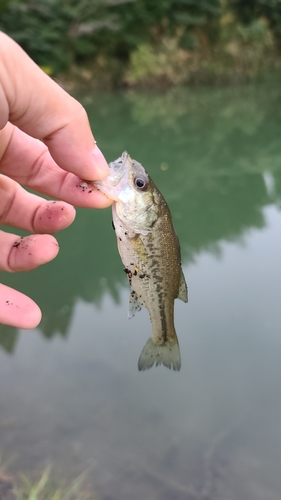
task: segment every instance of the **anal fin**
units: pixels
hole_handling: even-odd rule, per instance
[[[184,302],[187,303],[188,301],[188,290],[184,275],[182,270],[181,269],[181,274],[179,286],[177,298],[178,298]]]

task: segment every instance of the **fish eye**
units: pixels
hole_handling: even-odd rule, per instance
[[[147,187],[148,183],[147,179],[146,179],[142,177],[135,177],[134,182],[136,187],[141,190],[145,190]]]

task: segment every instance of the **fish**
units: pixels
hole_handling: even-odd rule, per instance
[[[180,370],[181,364],[180,349],[174,323],[174,301],[177,297],[184,302],[188,302],[188,291],[181,265],[181,258],[179,241],[174,228],[171,214],[166,201],[140,162],[131,158],[126,150],[121,156],[109,164],[110,173],[108,177],[103,180],[93,182],[95,187],[113,200],[112,211],[112,223],[116,234],[119,253],[130,285],[129,318],[133,317],[143,306],[148,309],[152,326],[152,334],[146,343],[140,355],[138,362],[138,369],[142,371],[161,364],[176,371]]]

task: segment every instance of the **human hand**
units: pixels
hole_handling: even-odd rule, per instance
[[[95,143],[84,108],[41,70],[14,41],[4,34],[0,34],[0,223],[30,231],[32,235],[22,238],[17,235],[0,231],[0,271],[14,272],[31,270],[51,260],[57,255],[59,247],[56,240],[51,234],[70,225],[75,217],[75,210],[72,205],[83,207],[102,208],[110,205],[111,201],[93,187],[86,189],[80,186],[81,179],[96,180],[106,177],[109,171],[105,159]],[[37,326],[41,319],[41,311],[33,300],[17,291],[0,283],[0,323],[6,324],[28,329]],[[41,197],[27,192],[21,185],[28,187],[35,191],[63,201],[47,201]]]

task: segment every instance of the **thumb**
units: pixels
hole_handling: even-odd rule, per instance
[[[91,180],[99,179],[108,175],[108,168],[106,160],[96,144],[91,130],[86,112],[80,103],[68,94],[57,84],[43,72],[15,42],[4,33],[0,33],[0,130],[9,121],[31,136],[42,140],[47,146],[53,158],[60,167],[75,174],[81,178]]]

